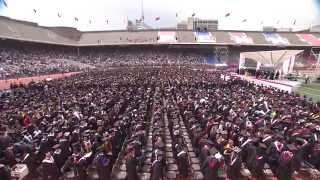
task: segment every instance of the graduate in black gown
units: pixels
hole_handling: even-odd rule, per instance
[[[242,160],[240,154],[240,150],[239,148],[235,148],[231,153],[229,157],[227,170],[227,174],[229,178],[229,179],[234,180],[238,179],[241,175],[241,172],[240,174]]]
[[[95,160],[96,162],[97,174],[98,172],[99,179],[104,180],[110,180],[111,178],[112,163],[111,162],[112,157],[109,155],[103,152],[102,152],[98,154]]]
[[[281,154],[279,161],[279,165],[276,172],[276,176],[278,179],[279,180],[290,180],[292,177],[293,172],[292,169],[292,161],[293,153],[289,151],[283,151]]]
[[[222,164],[220,160],[220,157],[217,157],[213,155],[211,155],[206,158],[206,159],[202,164],[201,169],[203,173],[204,177],[205,180],[209,180],[218,179],[218,172],[219,168],[223,165]],[[217,156],[222,156],[220,155],[219,155]]]
[[[138,162],[135,156],[135,153],[133,147],[132,150],[131,148],[126,156],[126,169],[127,175],[126,179],[129,180],[139,180],[137,172],[137,168]]]
[[[187,152],[181,149],[182,150],[178,150],[177,158],[177,162],[179,173],[180,174],[182,178],[184,178],[188,177],[189,165],[189,161]]]
[[[8,166],[4,165],[5,164],[0,164],[0,179],[3,180],[10,180],[11,178],[11,174],[10,174],[11,172]]]
[[[163,179],[163,173],[164,167],[162,155],[160,155],[156,154],[155,160],[152,162],[151,171],[151,180],[159,180]]]

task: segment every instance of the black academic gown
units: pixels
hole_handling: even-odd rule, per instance
[[[279,161],[279,165],[276,172],[276,177],[277,175],[278,180],[291,180],[293,171],[292,170],[291,165],[292,167],[292,160],[287,161],[281,160]]]
[[[241,165],[242,161],[241,160],[241,156],[239,156],[235,154],[233,156],[231,153],[230,158],[230,160],[229,165],[227,169],[227,172],[229,179],[234,180],[238,179],[240,176]]]
[[[218,174],[219,164],[217,160],[210,157],[207,157],[205,161],[203,163],[201,169],[202,171],[204,176],[204,180],[214,180],[218,179]],[[214,163],[211,161],[215,161],[215,163]]]
[[[179,153],[178,154],[177,159],[177,163],[179,171],[179,174],[183,177],[187,177],[188,175],[188,171],[189,163],[187,153],[181,152]]]
[[[137,172],[137,165],[138,163],[136,158],[134,157],[130,157],[126,162],[126,164],[127,178],[125,179],[130,180],[139,180]]]
[[[163,178],[163,166],[160,160],[155,160],[152,164],[151,180],[159,180]]]
[[[273,173],[275,173],[279,165],[280,153],[281,152],[278,152],[273,144],[271,144],[267,151],[267,161]]]
[[[59,175],[57,166],[56,165],[53,161],[53,163],[45,163],[47,162],[41,164],[42,168],[42,172],[41,172],[43,175],[43,177],[51,177],[51,179],[58,179],[58,175]]]
[[[36,176],[38,174],[37,172],[37,168],[38,164],[36,160],[36,155],[34,153],[30,153],[28,154],[24,157],[23,164],[24,162],[27,166],[29,171],[29,175],[32,177]]]
[[[97,172],[99,176],[99,179],[104,180],[110,180],[111,178],[111,172],[112,168],[111,159],[113,157],[110,157],[107,155],[101,153],[101,154],[98,155],[96,164],[97,168]]]
[[[10,180],[11,179],[11,175],[10,172],[11,174],[9,167],[5,166],[3,167],[1,167],[0,170],[0,179],[3,180]]]

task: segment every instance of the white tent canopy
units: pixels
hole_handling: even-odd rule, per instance
[[[246,59],[250,59],[256,61],[257,65],[256,70],[260,69],[260,66],[264,67],[268,67],[283,74],[287,74],[292,72],[295,61],[295,56],[304,50],[276,50],[274,51],[264,51],[248,52],[244,52],[240,54],[240,58],[239,67],[240,68],[243,66]]]
[[[304,50],[276,50],[274,51],[263,51],[249,52],[245,52],[241,53],[241,56],[245,57],[243,58],[248,58],[256,61],[267,66],[270,66],[277,67],[277,65],[282,63],[284,61],[298,54]]]

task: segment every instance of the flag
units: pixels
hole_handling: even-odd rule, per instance
[[[224,17],[229,17],[230,15],[230,13],[228,13],[224,15],[226,16]]]
[[[78,21],[78,18],[76,17],[73,18],[75,19],[73,20]]]
[[[247,22],[247,19],[243,19],[242,22]]]
[[[196,13],[194,13],[193,12],[192,17],[195,17]]]
[[[293,25],[296,25],[296,18],[293,23]]]
[[[160,19],[160,17],[156,17],[155,20],[155,21],[159,21]]]
[[[35,9],[32,10],[34,11],[32,12],[37,13],[37,10]]]
[[[260,69],[261,65],[261,63],[259,62],[257,62],[256,69],[256,71]]]
[[[8,7],[8,6],[5,0],[0,0],[0,3],[2,1],[4,6],[7,7]]]

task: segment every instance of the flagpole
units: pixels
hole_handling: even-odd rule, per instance
[[[312,28],[313,21],[311,19],[309,30],[309,32],[311,32],[311,28]]]
[[[296,26],[296,18],[293,22],[291,31],[295,31],[294,30]]]
[[[176,30],[178,30],[178,13],[176,11]]]
[[[144,13],[143,0],[141,0],[141,18],[144,23]]]

